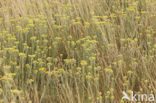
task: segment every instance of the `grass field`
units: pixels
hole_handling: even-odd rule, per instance
[[[156,93],[156,14],[156,0],[0,0],[0,103],[132,103],[132,102],[122,99],[123,95],[123,91],[130,94],[132,91],[136,93],[147,94]],[[132,101],[135,103],[147,103],[147,101]]]

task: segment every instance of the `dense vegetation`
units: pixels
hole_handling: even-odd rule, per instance
[[[156,75],[155,71],[156,67],[156,0],[0,0],[0,103],[125,103],[122,99],[122,91],[131,92],[131,91],[145,93],[153,93],[156,89]]]

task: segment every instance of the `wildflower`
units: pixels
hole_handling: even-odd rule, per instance
[[[82,66],[86,66],[87,65],[87,61],[83,60],[82,59],[80,63]]]
[[[17,63],[12,61],[10,63],[13,65],[17,65]]]
[[[25,33],[28,33],[30,28],[27,27],[23,29],[24,34]]]
[[[16,26],[17,31],[22,31],[22,27],[20,26]]]
[[[136,42],[139,40],[136,38],[133,40]]]
[[[15,73],[8,73],[7,75],[10,77],[15,76],[17,74]]]
[[[98,66],[93,69],[96,71],[98,71],[102,69],[100,68],[102,67]]]
[[[87,79],[91,79],[92,78],[91,73],[88,73],[86,76]]]
[[[10,69],[12,67],[8,65],[7,65],[2,67],[5,69]]]
[[[32,40],[36,40],[36,36],[33,36],[29,39]]]
[[[110,91],[107,91],[107,92],[108,97],[111,93]]]
[[[86,68],[91,69],[93,67],[90,65]]]
[[[149,81],[147,79],[143,82],[148,83]]]
[[[45,71],[45,68],[43,67],[38,69],[40,70],[38,71]]]
[[[17,94],[21,94],[23,92],[20,90],[14,89],[12,90],[11,91],[11,92]]]
[[[59,61],[57,60],[59,59],[55,58],[53,60],[55,63]]]
[[[102,92],[99,92],[98,95],[101,96],[102,94]]]
[[[79,75],[81,72],[81,71],[79,71],[75,73],[77,74],[75,75]]]
[[[113,70],[111,69],[105,68],[104,70],[106,71],[104,72],[113,73]]]
[[[45,73],[50,75],[54,72],[47,71]]]
[[[124,60],[119,60],[118,63],[122,63],[123,61]]]
[[[48,66],[52,66],[52,63],[47,63]]]
[[[73,41],[72,40],[71,44],[74,48],[75,45],[75,42]]]
[[[26,68],[30,69],[30,65],[28,64],[26,64]]]
[[[19,53],[19,56],[22,57],[26,57],[26,54],[24,53]]]
[[[135,8],[131,6],[132,7],[128,7],[127,10],[128,11],[134,12],[135,10]]]
[[[65,73],[64,69],[62,68],[61,67],[58,71],[60,72],[58,73]]]
[[[72,64],[76,63],[76,60],[74,59],[66,59],[64,60],[66,64]]]
[[[81,67],[77,67],[77,70],[81,70]]]
[[[70,36],[69,34],[68,39],[71,40],[72,38],[71,34]]]
[[[27,55],[31,58],[34,58],[36,56],[34,55]]]
[[[90,62],[91,61],[95,61],[96,58],[94,57],[89,57]]]
[[[130,74],[134,73],[130,70],[126,73]]]
[[[118,62],[113,62],[114,65],[118,64],[116,63]]]
[[[35,60],[34,62],[33,60],[33,64],[37,64],[39,62]]]

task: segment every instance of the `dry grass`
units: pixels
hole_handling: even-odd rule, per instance
[[[150,94],[156,91],[156,76],[155,72],[156,66],[156,12],[155,10],[156,4],[155,0],[1,0],[0,3],[0,78],[0,103],[125,103],[122,99],[122,91],[130,92],[131,91]]]

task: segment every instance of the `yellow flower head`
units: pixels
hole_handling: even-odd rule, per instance
[[[82,66],[86,66],[87,65],[87,61],[83,60],[82,59],[80,63]]]

